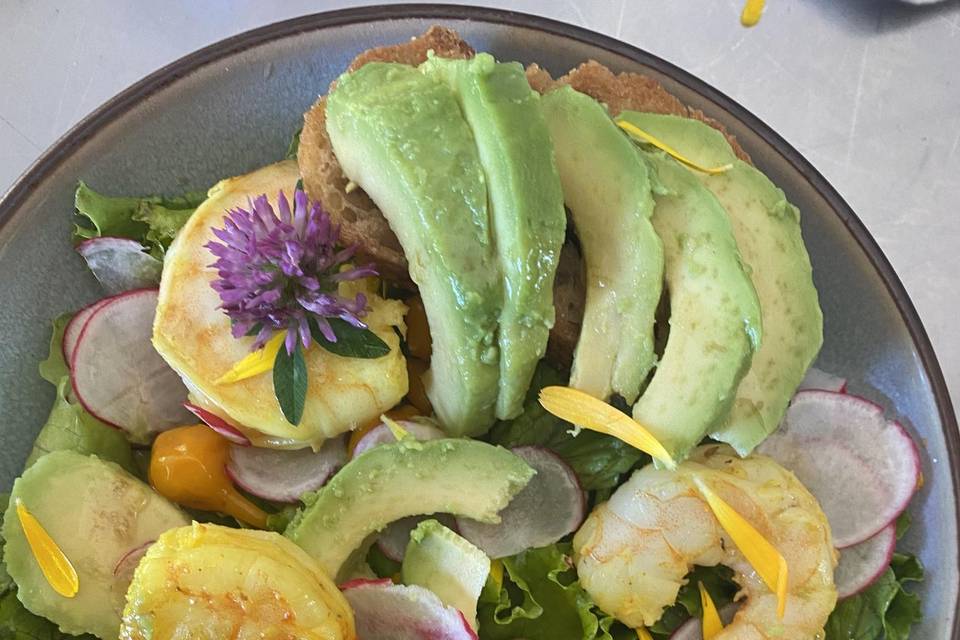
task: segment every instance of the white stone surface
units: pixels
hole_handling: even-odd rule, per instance
[[[873,233],[905,283],[931,335],[954,398],[960,397],[960,332],[956,328],[960,314],[960,220],[960,0],[916,7],[877,0],[771,0],[759,26],[749,31],[739,26],[740,0],[501,0],[480,3],[548,16],[612,35],[648,50],[688,70],[730,95],[773,127],[812,161],[845,197]],[[0,189],[5,189],[41,152],[88,112],[142,76],[197,48],[233,34],[274,21],[313,12],[365,3],[330,0],[167,0],[160,2],[113,0],[0,0]]]

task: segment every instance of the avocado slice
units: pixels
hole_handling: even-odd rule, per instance
[[[633,416],[659,439],[675,459],[680,460],[728,414],[740,382],[750,366],[751,359],[761,340],[760,308],[756,292],[743,267],[727,213],[714,195],[676,161],[663,152],[641,152],[651,163],[663,188],[655,193],[656,205],[652,224],[663,241],[665,260],[665,276],[670,302],[670,331],[661,360],[648,386],[633,408]]]
[[[505,449],[479,441],[466,439],[443,439],[421,442],[405,439],[395,443],[378,446],[355,458],[340,470],[329,483],[315,493],[305,496],[306,507],[292,521],[284,534],[314,557],[331,576],[337,576],[353,552],[360,547],[368,536],[381,530],[389,523],[407,516],[449,513],[488,522],[498,522],[498,513],[529,481],[535,473],[521,458]]]
[[[520,63],[499,63],[489,54],[482,53],[469,60],[454,60],[432,56],[419,68],[427,75],[447,82],[458,98],[463,114],[473,133],[486,179],[493,232],[499,264],[505,282],[503,306],[499,321],[500,376],[496,415],[500,419],[513,419],[522,412],[524,399],[537,363],[544,356],[549,332],[554,323],[553,285],[566,225],[563,196],[549,132],[542,113],[539,94],[532,90]]]
[[[711,166],[733,165],[727,172],[712,175],[693,170],[693,175],[714,194],[727,211],[742,258],[747,266],[761,305],[763,330],[763,342],[739,388],[729,415],[710,436],[732,445],[740,455],[747,455],[780,424],[790,400],[823,343],[823,318],[812,276],[812,268],[801,234],[798,209],[788,202],[784,193],[756,168],[737,158],[724,136],[718,131],[700,121],[673,116],[626,111],[619,116],[671,145],[681,153]]]
[[[189,519],[176,507],[116,464],[68,450],[59,450],[40,457],[15,481],[3,520],[4,558],[9,574],[18,585],[18,597],[27,609],[56,623],[63,632],[76,635],[90,633],[105,640],[114,640],[118,637],[129,577],[115,574],[115,567],[126,554],[154,540],[167,530],[189,524]],[[18,501],[36,518],[74,566],[79,580],[79,590],[73,598],[65,598],[54,591],[42,573],[21,527],[16,508]]]
[[[327,127],[331,142],[345,174],[363,189],[379,207],[399,239],[409,262],[410,276],[419,287],[431,332],[433,347],[431,366],[423,381],[434,409],[450,435],[475,435],[485,432],[494,422],[498,392],[499,362],[496,333],[502,298],[502,285],[490,227],[485,180],[473,135],[449,86],[404,64],[371,63],[339,78],[327,101]]]
[[[443,603],[459,610],[475,630],[478,626],[476,616],[478,600],[489,575],[491,562],[484,552],[450,529],[431,519],[423,521],[413,530],[404,558],[401,571],[404,584],[422,586],[436,594]]]
[[[650,221],[654,208],[651,180],[647,163],[642,160],[637,150],[612,121],[604,107],[592,98],[569,87],[562,87],[543,96],[541,102],[554,145],[565,201],[571,211],[586,265],[586,302],[582,329],[575,353],[570,385],[605,400],[615,391],[629,402],[636,399],[642,383],[655,363],[653,327],[657,305],[661,296],[664,261],[662,245]]]

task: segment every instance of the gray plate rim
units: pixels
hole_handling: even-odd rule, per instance
[[[68,158],[113,121],[150,96],[201,68],[245,49],[302,33],[335,28],[342,25],[413,18],[474,20],[488,23],[520,26],[593,45],[651,67],[735,116],[778,152],[828,203],[875,269],[895,303],[919,356],[936,403],[948,454],[954,495],[960,495],[960,433],[955,412],[942,371],[926,331],[912,302],[896,272],[867,228],[843,198],[818,170],[782,137],[751,112],[723,93],[682,69],[640,48],[584,28],[543,17],[514,11],[461,5],[398,4],[367,6],[312,14],[275,23],[238,34],[195,51],[155,71],[116,95],[83,119],[57,140],[19,177],[0,199],[0,230],[14,218],[29,194],[49,177]],[[960,616],[956,616],[951,636],[955,640],[960,640]],[[958,509],[957,523],[960,530],[960,513]],[[960,610],[959,595],[956,609]]]

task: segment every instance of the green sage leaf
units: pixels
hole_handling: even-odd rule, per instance
[[[299,425],[304,411],[308,383],[307,370],[302,348],[298,340],[292,355],[287,353],[286,347],[281,346],[275,359],[273,375],[274,392],[286,420],[293,425]]]
[[[329,341],[320,331],[315,321],[310,321],[311,336],[323,348],[332,353],[343,357],[369,359],[381,358],[391,352],[390,346],[369,329],[356,327],[339,318],[327,318],[337,340],[336,342]]]

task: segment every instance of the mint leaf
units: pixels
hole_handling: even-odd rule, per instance
[[[291,425],[299,425],[304,411],[307,389],[307,370],[302,348],[298,339],[292,354],[288,354],[286,348],[281,346],[275,360],[273,372],[273,382],[275,394],[285,418]]]
[[[547,412],[538,402],[539,391],[546,386],[566,384],[567,380],[559,371],[541,362],[536,371],[530,386],[522,414],[513,420],[499,422],[491,430],[488,438],[490,442],[508,448],[531,445],[549,448],[566,461],[575,472],[583,488],[588,491],[610,489],[618,485],[621,476],[647,457],[644,454],[616,438],[595,432],[584,430],[575,436],[569,433],[573,426]]]
[[[339,318],[327,318],[337,340],[336,342],[328,341],[312,318],[309,323],[312,337],[320,346],[331,353],[344,357],[367,359],[373,359],[382,357],[390,353],[390,347],[370,329],[357,327]]]

